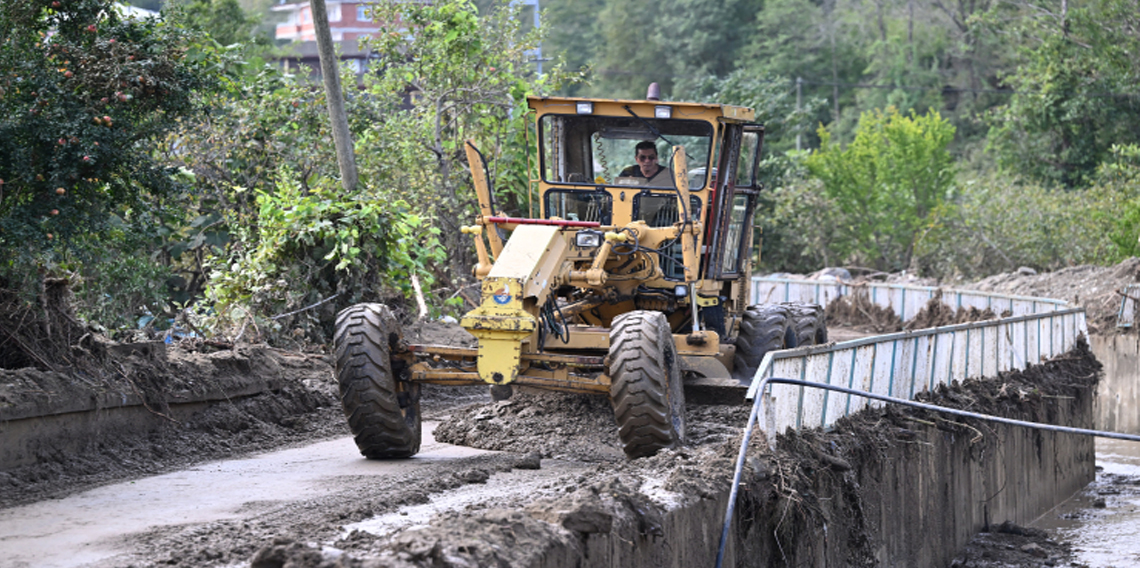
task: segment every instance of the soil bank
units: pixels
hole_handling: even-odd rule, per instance
[[[761,439],[750,450],[725,566],[947,566],[979,530],[1010,538],[1026,538],[1018,529],[1082,487],[1093,478],[1092,439],[972,421],[950,421],[934,414],[889,408],[869,410],[845,420],[833,431],[787,432],[772,453]],[[691,406],[688,414],[697,436],[687,447],[632,461],[610,458],[612,420],[602,398],[524,395],[509,401],[476,405],[457,411],[435,431],[438,437],[481,447],[598,462],[593,473],[555,481],[548,491],[518,497],[516,506],[440,515],[425,526],[379,536],[360,531],[331,545],[337,550],[334,563],[327,550],[299,538],[267,543],[255,556],[254,566],[508,566],[545,568],[611,566],[712,566],[737,449],[735,435],[725,439],[720,430],[737,431],[744,418],[741,407]],[[1068,356],[1024,372],[943,389],[927,398],[936,403],[1048,423],[1091,427],[1093,391],[1100,368],[1085,346]],[[1041,566],[1061,561],[1064,548],[1036,545],[1020,551],[1017,566]]]
[[[457,410],[444,389],[425,402],[425,413],[441,402],[451,415],[435,430],[441,440],[507,453],[460,461],[421,477],[380,481],[347,480],[334,495],[259,513],[255,519],[168,528],[132,538],[136,553],[109,565],[164,566],[393,566],[688,566],[713,564],[746,406],[690,405],[688,445],[631,462],[621,455],[608,402],[602,397],[520,393],[508,401],[490,402],[483,390],[478,403]],[[753,440],[728,551],[729,566],[946,566],[976,531],[1011,521],[1011,528],[1029,521],[1092,480],[1092,440],[966,421],[946,421],[935,415],[888,408],[867,410],[828,432],[808,431],[780,436],[774,453],[764,440]],[[223,414],[198,413],[162,427],[145,437],[90,444],[82,452],[40,452],[38,465],[23,465],[0,477],[7,505],[73,490],[85,479],[70,475],[79,468],[139,475],[171,467],[186,455],[248,451],[291,440],[343,431],[327,364],[316,357],[300,365],[316,372],[293,374],[273,393],[235,401]],[[1100,369],[1086,347],[1025,372],[943,389],[930,398],[938,403],[1035,421],[1090,427],[1093,390]],[[518,491],[497,491],[494,498],[440,513],[416,526],[374,534],[362,529],[345,530],[384,515],[404,516],[446,492],[498,483],[513,483],[508,472],[536,467],[544,477]],[[1063,551],[1040,546],[1047,556],[1031,547],[1018,567],[1057,561]],[[247,360],[261,355],[230,353],[211,357]],[[284,398],[297,408],[272,410]],[[188,370],[184,379],[215,375]]]

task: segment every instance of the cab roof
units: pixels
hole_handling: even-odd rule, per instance
[[[643,110],[648,110],[648,115],[653,117],[653,106],[668,106],[678,109],[689,109],[688,112],[678,112],[674,117],[678,114],[690,118],[721,118],[734,122],[754,122],[756,113],[752,108],[741,106],[711,103],[684,102],[641,99],[611,99],[572,97],[555,97],[527,96],[528,106],[542,114],[550,113],[565,114],[568,106],[573,114],[578,102],[593,102],[593,116],[629,116],[624,107],[628,106],[635,109],[639,107]]]

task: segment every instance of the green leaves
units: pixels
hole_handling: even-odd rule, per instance
[[[1056,13],[1022,12],[1005,5],[994,10],[993,19],[1002,21],[1018,16],[1009,30],[1019,46],[1020,65],[1005,79],[1018,93],[988,116],[990,126],[989,143],[1005,168],[1036,181],[1069,188],[1083,187],[1090,184],[1099,165],[1108,159],[1113,145],[1134,142],[1140,129],[1140,97],[1134,93],[1140,76],[1140,14],[1132,0],[1094,0],[1073,6],[1064,17],[1058,18]]]
[[[848,226],[841,228],[846,235],[840,257],[852,256],[887,271],[909,267],[916,232],[927,215],[943,201],[954,180],[954,164],[947,147],[953,138],[955,129],[934,110],[925,115],[901,115],[894,107],[884,111],[873,111],[862,114],[853,142],[843,149],[833,142],[831,132],[820,127],[821,148],[808,157],[805,164],[809,172],[823,182],[824,189],[846,216]]]

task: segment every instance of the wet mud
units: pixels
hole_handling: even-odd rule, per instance
[[[839,298],[828,305],[826,311],[828,324],[858,331],[878,334],[935,327],[995,319],[1009,314],[997,314],[988,308],[982,310],[972,307],[964,307],[956,309],[942,302],[941,293],[936,293],[910,321],[904,323],[890,307],[883,307],[873,303],[865,291],[856,288],[854,293]]]
[[[253,504],[241,519],[160,528],[123,538],[132,551],[101,566],[197,566],[318,567],[683,565],[676,558],[708,560],[708,542],[718,530],[748,407],[691,404],[687,409],[688,441],[684,447],[631,461],[622,456],[610,404],[605,397],[522,391],[506,401],[493,402],[485,389],[425,388],[422,406],[426,416],[442,420],[434,432],[439,440],[497,453],[426,463],[412,475],[339,478],[328,494],[299,501]],[[873,465],[891,452],[920,447],[926,438],[947,433],[973,440],[979,451],[993,442],[987,426],[889,407],[846,418],[832,431],[789,432],[778,437],[775,451],[760,437],[754,438],[747,457],[738,517],[736,557],[747,565],[874,565],[882,535],[876,534],[865,487]],[[283,362],[270,353],[176,353],[149,368],[168,374],[153,389],[193,388],[206,376],[224,382],[224,373],[203,370],[210,356],[224,362],[219,367],[243,373],[284,373],[276,391],[235,401],[147,434],[110,440],[79,454],[42,456],[41,464],[0,474],[0,508],[65,494],[81,488],[176,469],[194,463],[347,434],[328,362],[318,356]],[[927,400],[980,411],[1055,422],[1052,409],[1057,398],[1089,396],[1099,368],[1085,347],[1059,360],[990,381],[974,381],[941,389]],[[4,396],[66,396],[68,387],[46,373],[40,382],[23,371],[3,374]],[[705,511],[703,526],[680,526],[673,512],[683,507]],[[450,500],[457,504],[419,519],[417,507]],[[408,339],[430,343],[440,331],[430,329]],[[1046,561],[1065,557],[1042,541],[1034,541],[1047,552]],[[408,522],[369,525],[372,520],[409,517]],[[991,530],[1005,540],[1027,536]],[[163,399],[150,398],[160,413]],[[137,384],[146,372],[132,375]]]
[[[254,346],[223,350],[146,345],[125,346],[112,348],[126,355],[121,358],[122,374],[95,380],[26,368],[14,371],[0,370],[0,408],[47,412],[64,410],[75,401],[140,394],[157,427],[140,429],[131,423],[100,428],[98,435],[77,448],[47,442],[36,450],[35,463],[0,470],[0,508],[61,496],[108,483],[168,472],[195,464],[350,434],[339,401],[335,379],[326,357]],[[428,385],[423,391],[429,420],[456,406],[491,398],[485,389],[467,387],[450,389]],[[195,392],[235,393],[228,399],[176,413],[170,407]],[[268,385],[263,391],[249,397],[237,394],[251,384]],[[8,427],[0,422],[0,432]]]
[[[601,397],[522,393],[507,401],[478,403],[455,409],[436,429],[441,438],[505,452],[463,460],[423,476],[344,488],[339,496],[263,516],[251,523],[222,523],[152,534],[135,545],[157,556],[137,555],[137,566],[221,565],[249,560],[256,567],[563,566],[598,566],[596,543],[617,533],[630,542],[630,549],[604,551],[610,565],[653,565],[655,553],[663,565],[676,564],[677,549],[697,546],[668,540],[677,507],[706,507],[713,512],[702,535],[719,530],[720,497],[728,490],[742,423],[748,418],[744,407],[690,406],[686,415],[694,436],[686,447],[631,461],[620,457],[608,403]],[[893,452],[920,451],[926,439],[948,435],[968,440],[976,452],[995,451],[991,430],[985,424],[888,407],[846,418],[832,431],[789,432],[778,437],[776,451],[768,451],[766,441],[755,439],[747,459],[736,534],[745,545],[735,552],[744,565],[874,566],[881,537],[873,528],[873,507],[863,492],[878,462]],[[1099,367],[1085,348],[1031,371],[942,389],[926,398],[935,403],[1049,421],[1056,397],[1089,397]],[[961,566],[1045,566],[1065,561],[1068,548],[1037,533],[1009,524],[996,524],[957,560]],[[493,495],[398,528],[369,521],[417,515],[417,507],[466,492]],[[549,476],[534,484],[524,480],[535,459]],[[367,526],[388,526],[372,533]]]

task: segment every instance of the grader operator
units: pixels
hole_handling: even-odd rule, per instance
[[[534,149],[539,171],[539,218],[510,218],[496,211],[481,155],[470,143],[467,152],[482,213],[463,231],[472,235],[479,260],[472,273],[481,281],[481,304],[459,321],[478,341],[478,348],[406,344],[393,314],[381,304],[358,304],[338,314],[335,337],[336,369],[345,413],[361,453],[369,458],[402,458],[417,454],[421,441],[420,384],[466,385],[489,384],[495,398],[510,397],[513,385],[610,397],[625,453],[633,459],[684,443],[685,387],[746,388],[767,351],[827,341],[822,308],[808,304],[750,305],[752,218],[761,186],[756,174],[764,131],[749,107],[660,101],[651,96],[644,100],[529,97],[538,135]],[[655,155],[659,168],[630,173],[638,156]]]

